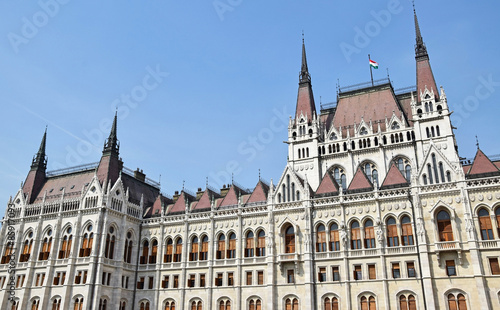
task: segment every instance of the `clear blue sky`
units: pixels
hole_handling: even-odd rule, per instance
[[[387,67],[395,88],[415,85],[414,28],[411,1],[251,1],[247,0],[161,1],[64,1],[24,1],[6,0],[0,2],[0,86],[2,113],[0,125],[0,211],[3,215],[9,195],[14,195],[24,181],[46,125],[48,129],[47,153],[49,170],[98,161],[115,107],[119,107],[118,137],[121,143],[120,153],[127,167],[143,169],[147,176],[158,181],[161,173],[162,191],[171,194],[184,186],[193,191],[204,186],[208,175],[210,185],[217,187],[230,182],[230,170],[235,170],[234,180],[252,189],[258,180],[258,168],[265,180],[278,180],[286,164],[287,117],[294,113],[301,53],[301,34],[304,30],[310,72],[317,104],[335,101],[337,80],[344,86],[370,80],[367,53],[381,65],[374,73],[375,79],[385,77]],[[500,110],[499,17],[500,1],[421,1],[416,3],[422,32],[437,83],[444,86],[451,107],[461,156],[472,157],[475,153],[475,135],[479,136],[481,147],[487,155],[500,154],[497,123]],[[359,31],[366,35],[363,41]]]

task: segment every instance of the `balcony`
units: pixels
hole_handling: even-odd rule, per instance
[[[397,246],[395,247],[387,247],[386,249],[386,253],[389,255],[409,254],[417,253],[416,252],[416,246]]]
[[[492,249],[497,248],[499,247],[499,243],[498,240],[482,240],[484,241],[479,241],[479,248],[482,249]]]
[[[436,251],[441,251],[456,250],[460,250],[459,243],[458,241],[446,241],[444,242],[436,242],[435,245]]]

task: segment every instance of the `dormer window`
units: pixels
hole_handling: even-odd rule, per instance
[[[360,135],[367,135],[368,133],[367,129],[364,127],[362,127],[360,131]]]
[[[400,125],[396,122],[393,122],[391,126],[391,129],[394,130],[400,129]]]

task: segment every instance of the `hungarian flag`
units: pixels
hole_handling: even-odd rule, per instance
[[[370,59],[369,62],[370,66],[374,68],[374,69],[378,69],[378,63]]]

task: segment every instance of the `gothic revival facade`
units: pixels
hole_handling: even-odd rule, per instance
[[[208,187],[193,194],[184,189],[171,198],[161,194],[158,184],[148,179],[142,171],[126,169],[119,155],[116,116],[100,162],[53,172],[46,172],[45,133],[25,182],[8,204],[8,210],[0,229],[0,309],[120,309],[252,310],[361,309],[500,309],[500,161],[488,158],[479,148],[473,162],[459,158],[450,117],[451,112],[444,89],[437,87],[415,13],[416,45],[416,87],[396,92],[388,79],[339,89],[336,103],[316,109],[304,46],[295,115],[290,120],[288,128],[288,161],[277,183],[259,180],[252,191],[233,183],[218,190]]]

